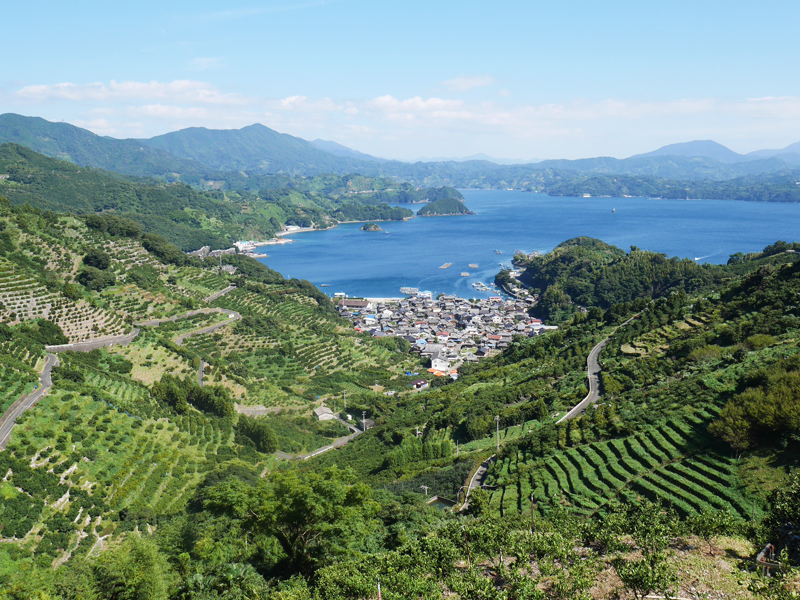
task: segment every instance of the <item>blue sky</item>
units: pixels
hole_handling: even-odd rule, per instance
[[[480,153],[513,158],[573,158],[603,155],[623,157],[678,141],[713,138],[739,152],[781,147],[800,140],[800,67],[795,43],[800,16],[800,2],[699,2],[531,1],[527,2],[306,0],[204,2],[148,1],[124,4],[93,2],[17,2],[4,7],[4,38],[0,55],[0,110],[63,120],[113,137],[147,137],[186,127],[235,128],[256,122],[307,139],[326,138],[378,156],[407,159],[423,156],[463,156]]]

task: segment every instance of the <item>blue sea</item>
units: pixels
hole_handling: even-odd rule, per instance
[[[269,257],[260,261],[289,278],[308,279],[329,294],[344,292],[350,296],[381,297],[401,297],[399,289],[404,286],[474,298],[490,296],[471,287],[474,282],[490,283],[501,268],[500,263],[510,264],[515,250],[547,252],[563,241],[578,236],[594,237],[629,251],[630,245],[700,262],[725,263],[732,253],[758,251],[777,240],[800,241],[800,204],[743,202],[711,200],[671,200],[632,198],[563,198],[522,192],[464,190],[466,205],[477,215],[467,216],[416,218],[410,221],[378,223],[386,232],[361,232],[361,224],[346,224],[330,230],[293,234],[294,243],[261,248]],[[416,211],[421,205],[404,205]],[[438,268],[447,262],[453,265],[446,269]],[[461,277],[461,272],[470,272],[470,277]],[[468,268],[470,263],[479,265],[477,269]]]

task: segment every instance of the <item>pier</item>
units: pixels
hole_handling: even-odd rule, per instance
[[[439,267],[441,269],[446,269],[453,265],[451,264],[453,263],[446,263]]]

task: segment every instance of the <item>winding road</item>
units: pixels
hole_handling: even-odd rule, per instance
[[[12,430],[18,417],[26,410],[35,404],[38,400],[42,398],[52,384],[51,377],[52,368],[59,365],[58,356],[49,352],[46,356],[44,368],[40,376],[40,382],[38,387],[32,392],[21,397],[9,407],[0,419],[0,450],[4,450],[8,442]]]
[[[464,502],[459,510],[463,512],[469,508],[469,496],[471,491],[482,486],[491,465],[496,459],[496,454],[494,454],[482,463],[475,472],[470,480],[469,484],[466,491]]]
[[[599,387],[600,384],[599,377],[601,370],[598,360],[600,353],[610,339],[610,337],[603,340],[592,348],[587,358],[587,376],[589,387],[589,391],[586,397],[556,422],[559,423],[573,418],[581,414],[589,405],[594,403],[600,398]]]
[[[590,405],[596,402],[600,397],[599,387],[600,383],[599,377],[601,370],[599,363],[599,354],[609,341],[614,334],[613,333],[592,348],[587,358],[587,376],[589,387],[589,392],[585,398],[577,405],[571,409],[557,421],[557,424],[575,417],[579,415]],[[629,324],[639,316],[639,312],[618,326],[616,330]]]
[[[238,312],[220,308],[213,309],[203,309],[168,318],[151,320],[137,324],[129,334],[118,336],[112,336],[67,344],[46,346],[47,354],[38,387],[32,392],[22,396],[10,406],[0,418],[0,452],[6,448],[13,428],[18,417],[42,398],[52,385],[51,373],[53,368],[59,366],[59,362],[56,352],[88,352],[92,350],[115,345],[127,346],[137,337],[142,326],[157,326],[166,322],[172,322],[202,313],[220,312],[229,316],[228,320],[199,330],[178,336],[175,341],[179,346],[186,337],[212,332],[237,321],[242,317]],[[216,299],[236,288],[236,286],[230,286],[208,298]],[[198,375],[198,382],[202,386],[203,373],[205,364],[202,360]]]

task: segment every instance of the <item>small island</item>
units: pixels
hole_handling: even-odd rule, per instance
[[[469,210],[462,201],[455,198],[445,198],[428,203],[417,212],[417,216],[442,216],[465,215],[474,215],[475,213]]]
[[[371,223],[367,223],[360,228],[361,231],[374,231],[372,232],[382,231],[381,227],[375,223],[373,222],[369,222]]]

